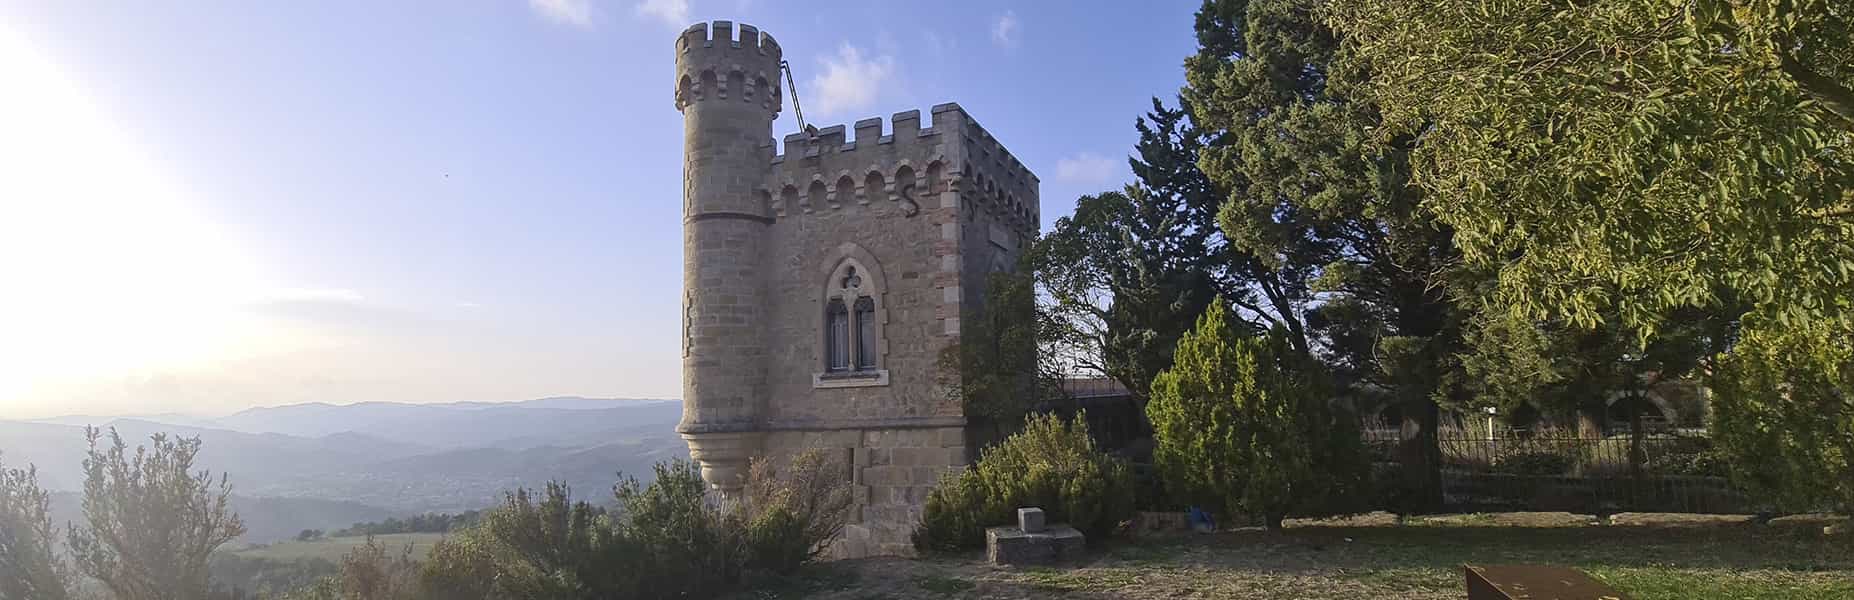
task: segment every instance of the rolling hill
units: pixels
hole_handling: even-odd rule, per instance
[[[648,480],[653,462],[689,456],[686,445],[673,431],[682,409],[675,401],[552,398],[507,404],[469,403],[426,405],[375,403],[348,405],[309,404],[253,409],[218,418],[174,418],[175,423],[157,422],[168,415],[133,418],[68,417],[36,421],[0,421],[0,461],[10,467],[36,464],[43,487],[69,493],[81,489],[85,424],[115,429],[132,448],[156,433],[201,439],[202,449],[195,466],[228,475],[239,500],[236,504],[252,530],[245,541],[263,543],[291,536],[304,528],[334,529],[359,521],[431,512],[454,512],[481,508],[499,501],[505,491],[557,481],[568,483],[580,497],[596,502],[608,501],[619,472]]]
[[[608,432],[643,427],[667,433],[681,415],[680,403],[672,401],[617,401],[580,399],[585,404],[576,406],[564,398],[503,405],[367,403],[348,405],[308,404],[252,409],[213,420],[218,427],[237,431],[315,437],[347,432],[367,434],[395,441],[441,448],[505,447],[515,449],[560,443],[561,439],[573,439],[575,445],[587,443]]]

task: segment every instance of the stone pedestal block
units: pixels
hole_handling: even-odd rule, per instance
[[[987,558],[993,565],[1022,564],[1048,564],[1078,558],[1085,552],[1085,536],[1077,530],[1066,525],[1056,524],[1040,532],[1026,532],[1017,527],[989,527],[986,532],[987,548]]]
[[[1031,507],[1017,509],[1018,523],[1018,528],[1027,533],[1035,533],[1044,531],[1046,527],[1045,513],[1042,509]]]

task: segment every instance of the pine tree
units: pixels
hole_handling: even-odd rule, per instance
[[[1365,482],[1365,463],[1351,414],[1331,407],[1330,387],[1323,384],[1323,369],[1310,357],[1294,348],[1280,327],[1261,337],[1246,336],[1238,330],[1221,300],[1200,318],[1195,329],[1180,341],[1174,365],[1157,378],[1147,410],[1155,430],[1154,463],[1169,489],[1184,499],[1230,516],[1258,516],[1269,529],[1277,529],[1285,516],[1343,513],[1348,502],[1356,499]]]
[[[1441,502],[1438,433],[1440,407],[1466,401],[1460,353],[1466,312],[1457,303],[1454,289],[1464,286],[1450,229],[1421,209],[1423,198],[1408,182],[1411,136],[1386,140],[1372,134],[1381,122],[1376,108],[1362,95],[1369,76],[1346,52],[1339,37],[1315,17],[1315,0],[1209,0],[1197,14],[1198,53],[1186,60],[1185,100],[1215,141],[1202,150],[1199,167],[1226,194],[1217,219],[1225,237],[1287,280],[1305,281],[1318,303],[1304,318],[1350,392],[1387,391],[1402,417],[1404,438],[1398,452],[1404,468],[1404,510],[1428,510]]]

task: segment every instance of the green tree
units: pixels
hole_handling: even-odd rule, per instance
[[[213,550],[246,532],[240,518],[227,507],[231,487],[222,474],[216,484],[208,471],[192,472],[201,444],[198,438],[173,439],[163,434],[152,435],[149,446],[139,446],[131,457],[121,437],[112,428],[107,446],[101,445],[103,431],[87,428],[88,454],[84,462],[86,476],[83,503],[87,527],[69,526],[69,546],[79,571],[101,583],[117,600],[187,600],[206,597],[211,588],[208,563]]]
[[[1516,319],[1504,312],[1481,313],[1468,334],[1468,346],[1463,361],[1480,404],[1503,407],[1508,414],[1526,404],[1548,415],[1573,417],[1582,436],[1600,436],[1611,393],[1645,392],[1664,382],[1703,374],[1712,357],[1726,350],[1738,327],[1738,309],[1705,310],[1689,308],[1677,311],[1645,345],[1636,331],[1614,319],[1596,327],[1581,327],[1561,321],[1533,322]]]
[[[1627,0],[1579,4],[1346,0],[1330,4],[1326,17],[1374,74],[1368,94],[1385,112],[1381,139],[1418,135],[1412,180],[1429,194],[1426,210],[1453,227],[1468,263],[1498,274],[1488,305],[1508,313],[1507,322],[1561,322],[1584,330],[1625,329],[1649,344],[1678,322],[1682,310],[1737,312],[1735,304],[1750,306],[1746,349],[1731,349],[1716,387],[1715,421],[1743,464],[1762,465],[1779,457],[1791,467],[1830,467],[1832,455],[1812,455],[1808,442],[1828,449],[1845,430],[1825,400],[1848,392],[1784,391],[1785,382],[1832,382],[1824,367],[1847,342],[1825,337],[1819,347],[1789,346],[1799,356],[1784,358],[1765,349],[1851,327],[1854,283],[1854,153],[1854,6],[1830,0]],[[1742,475],[1795,472],[1772,465]]]
[[[975,418],[979,427],[989,430],[987,442],[1011,433],[1034,406],[1061,398],[1061,372],[1041,346],[1054,335],[1051,317],[1037,306],[1033,274],[1024,271],[989,273],[982,306],[968,308],[962,318],[959,343],[945,348],[938,359],[942,385],[949,395],[961,403],[967,415]]]
[[[1854,515],[1854,342],[1854,325],[1821,319],[1802,326],[1784,326],[1761,319],[1751,319],[1733,353],[1722,358],[1717,376],[1713,379],[1715,420],[1712,427],[1719,442],[1732,453],[1734,475],[1782,508],[1805,511],[1827,509]]]
[[[1298,331],[1291,319],[1281,322],[1296,347],[1316,349],[1354,395],[1386,390],[1404,419],[1399,461],[1404,465],[1404,502],[1407,510],[1428,510],[1441,502],[1439,445],[1436,436],[1441,406],[1464,402],[1464,378],[1459,358],[1467,312],[1457,304],[1453,291],[1464,285],[1450,228],[1421,209],[1425,198],[1409,184],[1409,153],[1415,138],[1373,135],[1382,122],[1377,109],[1364,94],[1371,79],[1334,32],[1315,17],[1316,0],[1208,0],[1197,14],[1198,52],[1186,60],[1185,102],[1215,141],[1203,148],[1198,165],[1226,196],[1217,218],[1225,237],[1285,280],[1310,290],[1315,306],[1304,314],[1305,328]]]
[[[1152,110],[1135,122],[1140,138],[1129,163],[1137,182],[1122,189],[1079,198],[1072,215],[1060,218],[1030,254],[1054,326],[1046,337],[1059,347],[1055,352],[1072,363],[1076,370],[1098,373],[1120,382],[1143,404],[1154,377],[1170,365],[1177,341],[1219,293],[1249,308],[1262,328],[1279,322],[1301,331],[1300,309],[1307,299],[1303,278],[1282,277],[1229,244],[1217,227],[1216,216],[1222,197],[1197,165],[1199,151],[1210,141],[1195,122],[1188,105],[1169,109],[1155,97]]]
[[[50,495],[38,485],[36,467],[8,469],[0,462],[0,600],[63,600],[71,598],[71,577],[68,568],[56,553],[52,540],[52,526],[49,515]]]
[[[1323,384],[1323,367],[1292,345],[1280,327],[1261,338],[1246,335],[1236,327],[1222,302],[1215,303],[1199,320],[1196,329],[1180,341],[1174,366],[1156,379],[1148,412],[1155,429],[1154,464],[1170,490],[1227,516],[1258,516],[1269,529],[1277,529],[1286,515],[1344,513],[1346,503],[1365,489],[1366,463],[1351,413],[1332,409],[1330,387]]]
[[[1372,76],[1363,90],[1385,115],[1377,139],[1420,138],[1412,156],[1413,182],[1426,192],[1426,210],[1453,228],[1465,259],[1498,272],[1494,304],[1527,321],[1560,320],[1583,328],[1614,320],[1646,338],[1678,307],[1713,307],[1725,294],[1785,322],[1844,314],[1854,281],[1854,57],[1854,5],[1834,0],[1627,0],[1581,3],[1395,0],[1344,0],[1331,3],[1326,17]]]

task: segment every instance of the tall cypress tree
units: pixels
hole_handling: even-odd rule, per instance
[[[1457,355],[1462,345],[1463,314],[1450,292],[1458,271],[1451,230],[1420,210],[1421,195],[1408,184],[1411,139],[1380,140],[1371,133],[1381,120],[1376,108],[1361,98],[1367,75],[1348,57],[1336,35],[1315,17],[1313,0],[1207,0],[1196,16],[1199,51],[1186,60],[1185,100],[1215,141],[1200,152],[1199,166],[1224,195],[1217,222],[1230,242],[1274,271],[1307,281],[1316,304],[1304,317],[1322,352],[1358,391],[1385,391],[1402,416],[1400,459],[1405,467],[1405,510],[1433,509],[1441,500],[1437,431],[1441,405],[1462,401],[1462,371]]]

